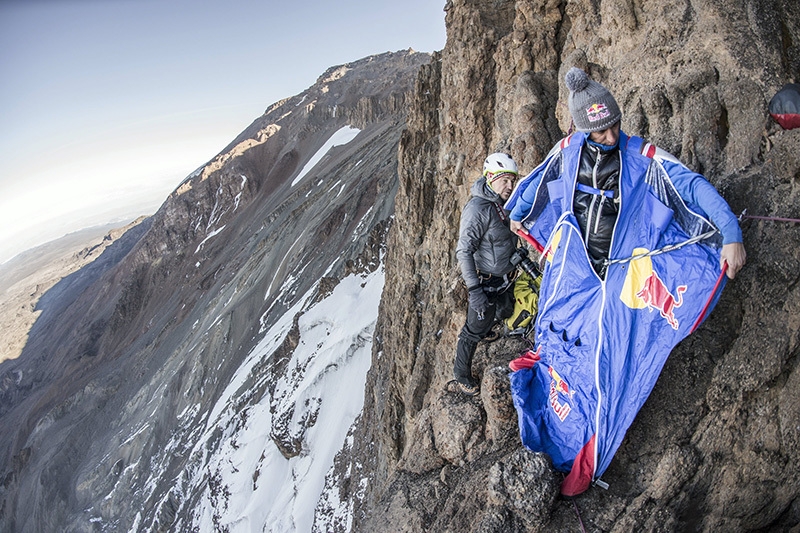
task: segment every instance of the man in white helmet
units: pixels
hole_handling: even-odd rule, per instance
[[[510,261],[517,247],[518,237],[510,231],[508,213],[502,206],[510,196],[518,175],[517,165],[511,157],[503,153],[492,153],[485,159],[482,176],[471,187],[472,196],[463,209],[456,255],[469,295],[469,301],[466,322],[459,335],[454,367],[454,377],[461,391],[472,396],[478,391],[478,384],[472,377],[471,364],[477,345],[491,330],[496,320],[509,316],[513,308],[513,283],[515,267]]]

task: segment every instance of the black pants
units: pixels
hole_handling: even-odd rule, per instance
[[[472,377],[471,368],[472,360],[478,344],[489,332],[496,322],[511,316],[513,309],[513,284],[504,291],[497,293],[487,293],[489,304],[482,320],[479,319],[478,315],[472,308],[468,306],[466,322],[459,334],[454,365],[454,377],[458,382],[473,386],[475,383]]]

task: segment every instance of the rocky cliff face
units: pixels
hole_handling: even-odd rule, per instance
[[[800,79],[800,31],[793,2],[691,0],[665,3],[658,1],[451,0],[445,5],[448,40],[444,51],[421,73],[400,148],[400,185],[388,247],[387,278],[362,417],[327,483],[341,488],[340,501],[352,501],[355,531],[566,531],[580,528],[576,508],[589,531],[796,531],[800,522],[800,371],[797,364],[800,351],[800,235],[797,225],[745,219],[742,223],[749,261],[702,328],[674,350],[653,392],[604,477],[610,490],[592,489],[572,504],[555,498],[560,479],[542,456],[520,450],[514,410],[508,392],[507,362],[526,346],[510,339],[479,348],[473,370],[482,380],[480,399],[466,399],[445,390],[466,305],[454,256],[460,210],[488,152],[500,150],[511,152],[523,170],[531,170],[570,127],[563,75],[573,65],[584,69],[613,92],[623,111],[623,128],[671,152],[716,185],[736,213],[796,217],[800,211],[800,130],[782,131],[768,116],[767,103],[782,84]],[[320,505],[317,516],[335,516],[336,506]]]
[[[186,179],[156,214],[109,246],[96,261],[56,283],[37,303],[39,315],[19,358],[0,364],[0,531],[186,530],[212,527],[224,529],[240,518],[233,486],[251,494],[274,489],[270,463],[311,471],[308,432],[327,415],[321,397],[309,391],[335,377],[372,341],[368,323],[351,337],[336,335],[337,316],[307,324],[311,306],[329,297],[348,274],[365,279],[351,291],[380,291],[382,277],[376,278],[397,188],[397,149],[407,107],[406,97],[420,67],[431,57],[410,51],[379,55],[328,70],[306,92],[273,105],[219,155]],[[341,345],[324,368],[313,367],[314,356],[299,357],[306,334],[325,330],[312,356],[336,339]],[[251,470],[234,461],[238,450],[250,449],[253,434],[245,434],[258,411],[266,418]],[[272,503],[290,510],[300,489]],[[279,529],[293,530],[292,515],[287,512]]]

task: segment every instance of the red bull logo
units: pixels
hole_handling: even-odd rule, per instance
[[[610,116],[610,113],[604,103],[595,103],[586,109],[587,116],[590,122],[595,122]]]
[[[557,391],[564,394],[568,396],[570,395],[570,391],[569,386],[567,383],[558,373],[553,367],[549,367],[548,372],[553,380],[555,387]]]
[[[683,300],[683,294],[687,289],[686,285],[678,286],[673,294],[654,270],[650,256],[644,256],[630,262],[621,293],[619,298],[629,307],[635,309],[657,309],[661,315],[675,331],[679,328],[679,322],[675,316],[675,309],[681,307]],[[648,249],[636,248],[633,253],[638,256],[648,253]]]
[[[549,366],[548,371],[552,379],[550,385],[549,400],[550,404],[559,420],[563,422],[571,410],[571,406],[565,402],[563,403],[559,402],[559,394],[563,394],[569,397],[573,394],[570,390],[568,383],[564,380],[552,366]]]
[[[649,309],[658,309],[662,317],[665,318],[673,329],[677,330],[679,326],[678,320],[675,317],[674,310],[682,305],[683,301],[682,295],[688,288],[684,285],[678,286],[676,290],[677,298],[671,294],[669,290],[659,277],[654,271],[646,280],[644,285],[641,290],[637,292],[637,296],[644,301]]]

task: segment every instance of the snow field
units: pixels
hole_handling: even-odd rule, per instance
[[[322,495],[325,476],[332,466],[335,455],[344,443],[349,429],[363,407],[365,381],[371,360],[372,337],[384,282],[383,270],[379,270],[363,278],[355,275],[344,279],[326,299],[306,310],[299,320],[300,341],[284,374],[277,382],[274,395],[268,394],[237,413],[236,406],[248,392],[242,389],[256,364],[271,357],[290,330],[293,318],[312,294],[313,290],[271,328],[234,377],[211,414],[205,435],[195,447],[195,451],[205,447],[217,427],[223,429],[223,437],[215,450],[211,451],[202,470],[208,475],[195,477],[195,483],[212,476],[219,482],[215,494],[206,485],[200,504],[195,510],[194,527],[201,532],[213,532],[221,527],[233,532],[309,532],[312,528],[315,508]],[[294,409],[288,428],[292,435],[302,436],[303,445],[299,455],[286,460],[271,439],[273,413],[289,412]],[[306,428],[308,418],[315,418],[315,423]]]

